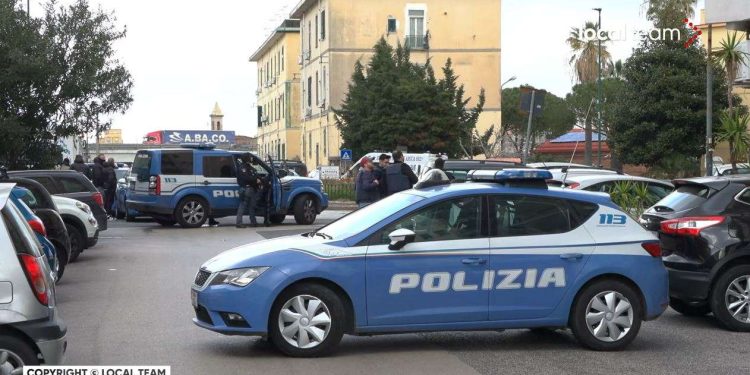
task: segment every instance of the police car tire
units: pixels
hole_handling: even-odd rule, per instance
[[[732,282],[741,277],[750,276],[750,265],[739,265],[729,269],[719,276],[715,283],[711,293],[711,309],[714,315],[721,324],[721,325],[730,330],[741,332],[750,332],[750,323],[744,323],[734,318],[728,308],[725,298],[728,289]]]
[[[328,355],[333,351],[340,341],[344,333],[345,309],[341,298],[338,294],[326,287],[319,284],[312,283],[296,285],[282,292],[277,298],[272,308],[269,320],[269,334],[271,342],[285,355],[293,357],[318,357]],[[301,349],[290,344],[283,337],[278,323],[279,315],[284,304],[292,298],[300,295],[307,295],[315,297],[321,300],[326,306],[330,312],[331,326],[327,337],[318,345],[309,349]]]
[[[636,291],[630,286],[618,280],[610,279],[604,279],[595,282],[587,286],[579,294],[575,300],[572,308],[570,320],[570,327],[574,335],[583,346],[596,351],[611,351],[622,350],[634,340],[637,335],[641,325],[643,315],[641,299]],[[599,340],[589,331],[586,321],[586,317],[588,306],[591,300],[598,294],[607,291],[613,291],[622,294],[630,303],[633,309],[633,322],[629,330],[625,336],[614,342],[607,342]]]
[[[308,195],[303,195],[295,199],[293,208],[294,216],[295,220],[298,225],[309,225],[313,224],[317,215],[315,211],[315,202],[312,196]],[[307,202],[311,202],[312,206],[313,213],[311,218],[306,218],[305,213]]]
[[[195,197],[186,197],[178,204],[174,215],[177,222],[182,228],[200,228],[208,219],[209,210],[208,203],[201,198]],[[201,220],[196,223],[188,223],[184,218],[182,214],[183,209],[187,205],[192,202],[202,205],[204,212],[204,214]]]
[[[0,334],[0,353],[7,350],[10,360],[20,360],[24,366],[32,366],[39,365],[40,362],[33,347],[25,341],[13,335],[6,335]],[[0,366],[4,365],[0,362]]]
[[[678,299],[670,298],[669,306],[674,310],[679,313],[686,316],[704,316],[711,312],[711,309],[709,304],[700,305],[696,306],[690,305],[683,301]]]

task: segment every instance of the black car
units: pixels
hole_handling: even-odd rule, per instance
[[[103,196],[86,176],[78,172],[70,170],[27,170],[25,171],[12,171],[7,173],[13,178],[18,177],[28,178],[36,181],[42,184],[50,194],[57,195],[77,200],[87,204],[90,208],[98,223],[99,230],[103,231],[107,229],[107,214],[104,208]]]
[[[293,170],[298,176],[307,177],[308,173],[308,168],[303,162],[295,160],[279,160],[274,162],[274,168],[278,169]]]
[[[676,190],[658,202],[641,216],[641,222],[647,229],[658,232],[662,250],[663,260],[669,272],[670,306],[675,310],[686,315],[704,315],[711,312],[726,328],[737,331],[750,331],[750,177],[711,177],[675,180]]]
[[[71,256],[71,245],[69,236],[65,222],[48,191],[39,183],[33,180],[24,178],[9,178],[7,179],[0,179],[0,182],[14,183],[19,187],[27,189],[31,193],[23,197],[24,202],[43,222],[46,232],[47,239],[54,245],[56,254],[59,260],[58,279],[61,279],[66,266],[70,260]]]
[[[452,174],[455,179],[454,182],[465,182],[468,172],[472,170],[501,170],[507,168],[517,168],[523,166],[520,164],[509,162],[486,160],[446,160],[443,169],[446,173]]]

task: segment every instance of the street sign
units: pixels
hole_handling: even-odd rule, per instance
[[[352,161],[353,157],[352,156],[352,150],[350,149],[341,149],[340,152],[340,159],[343,161]]]
[[[544,90],[534,90],[530,88],[526,87],[522,87],[521,90],[520,106],[520,110],[524,113],[528,114],[532,106],[531,99],[532,90],[535,92],[533,106],[533,117],[538,117],[542,114],[543,110],[544,102],[546,91]]]
[[[339,167],[335,166],[321,166],[320,169],[320,179],[327,180],[336,180],[340,178],[340,176]]]

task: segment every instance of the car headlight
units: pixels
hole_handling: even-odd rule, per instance
[[[87,213],[91,212],[89,206],[78,201],[75,202],[77,208],[78,208]]]
[[[243,268],[223,271],[218,273],[211,283],[213,285],[229,284],[242,287],[246,286],[258,277],[270,267],[252,267],[250,268]]]

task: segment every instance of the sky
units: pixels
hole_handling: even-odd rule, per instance
[[[89,0],[91,4],[115,13],[118,25],[127,28],[127,37],[116,44],[117,57],[130,71],[134,80],[133,103],[125,114],[113,116],[113,128],[122,129],[125,143],[139,143],[147,132],[158,130],[181,129],[189,130],[210,129],[209,115],[217,101],[224,114],[224,129],[251,136],[256,134],[255,104],[256,68],[248,59],[299,0],[220,0],[195,2],[182,0]],[[568,61],[571,54],[565,42],[571,27],[580,27],[586,21],[595,21],[596,13],[591,8],[602,7],[602,28],[631,31],[651,29],[644,16],[643,0],[503,0],[501,25],[502,37],[502,81],[517,77],[506,88],[528,83],[563,97],[573,85]],[[623,41],[612,42],[609,48],[614,60],[627,58],[638,43],[637,38],[629,36]],[[31,0],[31,15],[42,15],[42,1]],[[59,0],[60,4],[69,4],[73,0]],[[702,9],[703,0],[697,6]]]

